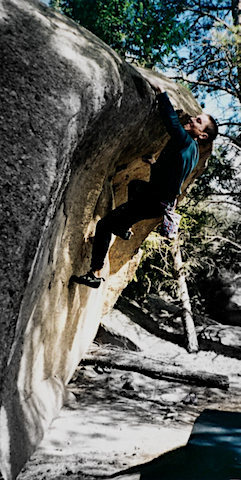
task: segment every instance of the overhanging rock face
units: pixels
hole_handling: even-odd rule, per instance
[[[72,273],[82,274],[89,268],[92,240],[96,223],[111,207],[124,199],[127,183],[133,178],[149,178],[148,166],[140,161],[143,154],[160,150],[168,138],[159,119],[153,92],[142,75],[154,75],[136,70],[124,62],[106,45],[86,30],[37,2],[24,0],[4,0],[0,7],[1,96],[0,135],[3,171],[1,178],[2,229],[1,248],[1,271],[5,274],[1,280],[1,303],[2,307],[0,341],[1,375],[1,418],[0,422],[1,470],[4,478],[11,479],[15,477],[42,437],[45,430],[64,402],[65,386],[96,333],[102,312],[110,308],[126,284],[132,277],[139,261],[138,250],[142,241],[156,222],[142,222],[136,229],[135,238],[127,245],[122,240],[115,241],[105,268],[107,281],[96,292],[81,285],[68,289],[68,280]],[[175,106],[187,113],[195,114],[201,109],[189,93],[162,76],[164,83]],[[202,168],[204,154],[198,168]]]

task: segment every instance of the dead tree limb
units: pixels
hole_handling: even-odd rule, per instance
[[[187,348],[188,352],[192,353],[198,351],[198,342],[194,323],[192,315],[192,312],[190,300],[184,271],[179,240],[177,239],[174,243],[172,250],[172,252],[174,263],[174,267],[177,279],[179,296],[181,301],[182,307],[182,319],[183,323],[184,331],[186,335],[187,344]]]
[[[102,347],[100,352],[95,352],[92,354],[87,354],[81,362],[81,365],[93,365],[115,369],[136,372],[154,379],[163,379],[170,381],[185,382],[189,384],[193,384],[213,388],[218,388],[226,390],[229,388],[229,380],[227,376],[216,374],[211,374],[207,372],[198,370],[194,371],[186,369],[180,366],[174,366],[166,365],[156,359],[152,359],[133,352],[114,349],[103,349]]]

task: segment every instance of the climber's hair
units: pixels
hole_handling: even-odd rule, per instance
[[[204,142],[207,143],[211,143],[214,141],[218,134],[218,126],[216,121],[212,116],[208,114],[209,121],[209,125],[206,127],[204,131],[208,134],[208,139]]]

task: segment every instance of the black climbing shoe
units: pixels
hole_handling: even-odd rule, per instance
[[[82,276],[77,277],[79,276],[73,275],[71,276],[69,282],[69,288],[73,283],[82,284],[93,288],[97,288],[100,286],[101,282],[101,281],[105,281],[104,278],[101,277],[101,278],[96,277],[92,271],[89,271],[88,273]]]
[[[124,240],[130,240],[130,239],[133,235],[133,231],[130,229],[126,230],[122,229],[114,229],[116,230],[112,230],[112,233]]]

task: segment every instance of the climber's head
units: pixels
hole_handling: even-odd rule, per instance
[[[189,133],[192,138],[196,140],[201,144],[212,143],[216,137],[218,133],[218,127],[216,122],[212,116],[205,113],[202,113],[196,117],[190,117],[189,122],[184,125],[184,129]]]

